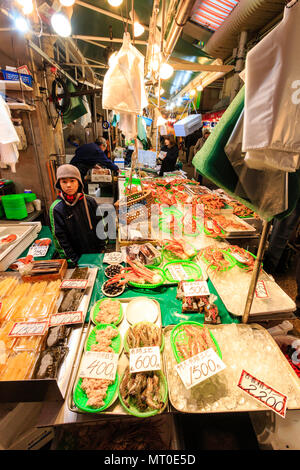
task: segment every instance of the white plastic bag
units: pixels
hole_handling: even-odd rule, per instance
[[[123,44],[112,63],[104,78],[103,85],[102,103],[103,109],[109,109],[119,113],[127,113],[142,114],[142,110],[148,105],[144,82],[144,57],[131,43],[129,33],[124,33]]]
[[[245,110],[243,136],[243,151],[247,152],[245,160],[248,167],[258,169],[276,169],[289,172],[297,170],[300,165],[300,135],[299,131],[300,109],[299,89],[300,85],[300,67],[299,54],[300,32],[300,1],[289,8],[285,8],[284,17],[280,24],[275,28],[248,53],[246,61],[246,77]]]

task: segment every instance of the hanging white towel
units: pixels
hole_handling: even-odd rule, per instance
[[[12,121],[10,112],[9,108],[1,95],[0,96],[0,159],[1,157],[0,164],[1,168],[5,168],[10,165],[12,172],[16,172],[16,164],[18,160],[19,156],[17,145],[20,141]]]

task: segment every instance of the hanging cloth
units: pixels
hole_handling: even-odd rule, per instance
[[[10,111],[8,106],[2,96],[0,94],[0,158],[0,167],[3,168],[10,167],[12,172],[16,173],[16,164],[18,160],[19,156],[17,145],[19,144],[20,140],[17,133],[12,121]]]
[[[296,2],[291,8],[285,8],[283,20],[247,54],[246,65],[245,96],[245,108],[243,134],[243,150],[246,154],[245,161],[248,167],[261,170],[269,168],[289,172],[295,172],[300,166],[300,135],[299,131],[300,119],[300,68],[299,53],[300,31],[299,27],[300,21],[300,2]]]

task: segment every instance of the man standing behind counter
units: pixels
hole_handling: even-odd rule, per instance
[[[83,183],[87,172],[91,169],[96,167],[105,168],[118,172],[119,170],[118,166],[116,165],[106,156],[105,151],[107,146],[106,142],[104,138],[99,138],[95,143],[83,144],[79,138],[71,135],[68,139],[68,141],[77,147],[75,155],[70,162],[70,164],[77,167],[80,172]]]

